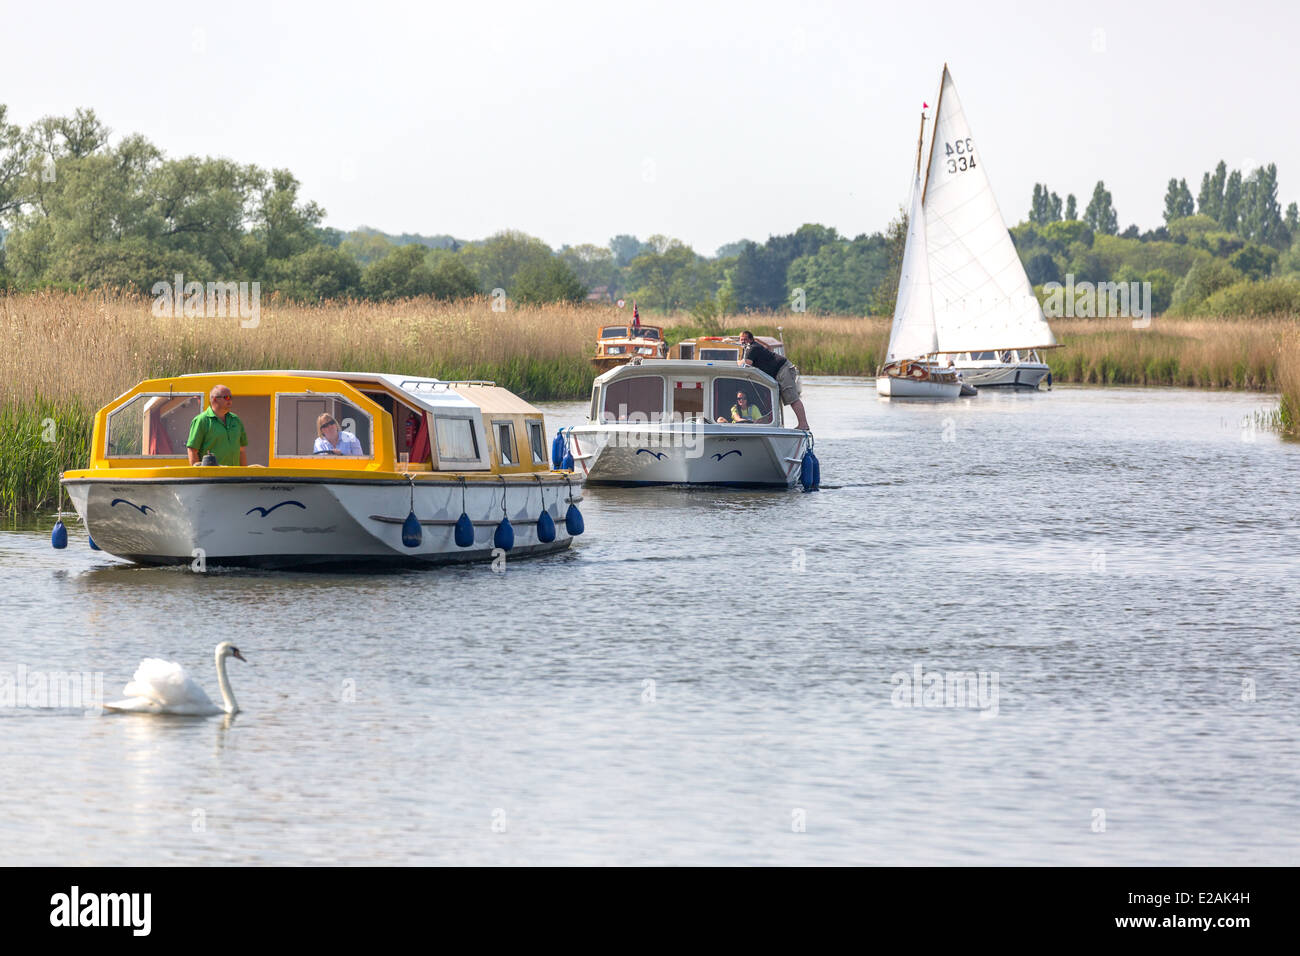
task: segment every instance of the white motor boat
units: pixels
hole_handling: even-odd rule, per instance
[[[1006,349],[998,351],[966,352],[940,356],[940,362],[952,361],[964,381],[980,388],[1005,388],[1035,390],[1046,377],[1049,381],[1050,368],[1041,358],[1035,349]]]
[[[250,566],[254,567],[418,565],[543,554],[568,548],[583,522],[570,510],[579,499],[580,478],[550,469],[542,412],[508,391],[485,382],[452,382],[385,374],[281,371],[208,373],[145,381],[99,410],[95,420],[89,468],[64,473],[62,483],[90,534],[91,546],[137,563]],[[230,388],[233,412],[247,434],[246,464],[189,464],[186,448],[192,420],[204,411],[205,399],[218,383]],[[323,419],[349,436],[350,453],[331,451],[320,425]]]
[[[686,484],[744,487],[791,487],[800,480],[804,454],[811,448],[811,433],[784,426],[777,382],[759,370],[729,362],[671,359],[649,359],[605,372],[594,381],[589,421],[563,430],[576,471],[589,484],[624,485]]]

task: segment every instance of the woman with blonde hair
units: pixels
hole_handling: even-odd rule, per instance
[[[355,455],[365,455],[361,445],[353,433],[342,431],[334,416],[328,413],[323,413],[317,418],[318,437],[315,442],[314,454]]]

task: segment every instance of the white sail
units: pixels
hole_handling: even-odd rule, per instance
[[[908,233],[902,263],[894,316],[886,361],[921,357],[937,352],[938,344],[931,294],[931,282],[925,220],[922,208],[922,185],[918,177],[914,187],[909,217]]]
[[[951,352],[1055,346],[1056,342],[1037,301],[1000,212],[987,177],[983,156],[974,139],[946,65],[930,143],[930,156],[923,197],[933,309],[939,351]]]

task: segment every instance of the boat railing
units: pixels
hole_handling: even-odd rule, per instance
[[[468,385],[473,386],[496,387],[495,381],[485,380],[441,380],[434,382],[420,382],[410,383],[407,387],[417,391],[431,391],[451,386]]]

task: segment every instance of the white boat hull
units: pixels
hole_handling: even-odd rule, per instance
[[[509,557],[548,553],[569,547],[572,540],[564,524],[571,486],[563,480],[493,482],[469,481],[464,488],[464,509],[476,525],[474,543],[466,549],[456,546],[453,528],[463,509],[460,482],[418,480],[414,487],[414,511],[421,524],[421,544],[411,549],[402,543],[402,523],[412,509],[412,487],[406,480],[235,478],[68,479],[63,482],[76,509],[97,547],[110,554],[143,564],[191,563],[201,556],[205,564],[263,567],[448,563],[493,559],[493,534],[503,515],[503,495],[516,540]],[[537,523],[544,505],[556,525],[553,542],[539,540]],[[579,481],[573,481],[573,499],[578,500]]]
[[[760,425],[692,423],[628,424],[580,425],[569,430],[576,471],[590,484],[651,485],[675,484],[789,488],[799,481],[802,459],[807,447],[807,433],[798,430]]]
[[[962,389],[962,382],[943,382],[885,375],[878,375],[876,379],[876,390],[880,396],[894,398],[916,398],[949,399],[960,397]]]
[[[1037,389],[1040,383],[1048,374],[1049,368],[1045,363],[1021,362],[1004,364],[966,364],[958,363],[955,367],[961,372],[964,381],[979,388],[998,387],[1028,389]]]

